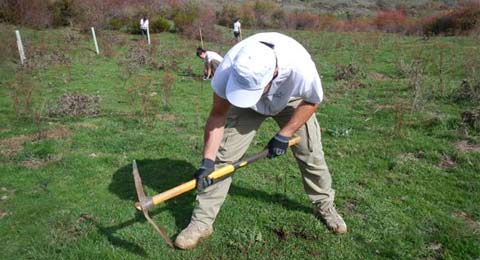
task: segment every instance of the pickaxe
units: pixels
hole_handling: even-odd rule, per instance
[[[145,195],[136,162],[134,159],[133,164],[133,173],[135,184],[135,186],[139,201],[135,203],[135,208],[143,213],[148,222],[152,225],[162,238],[167,242],[169,246],[173,247],[173,243],[164,230],[158,226],[156,224],[150,217],[148,211],[157,205],[170,199],[192,190],[196,188],[196,180],[194,179],[158,194],[151,197]],[[209,178],[217,181],[225,178],[233,174],[236,170],[267,156],[269,149],[265,149],[260,152],[250,157],[238,161],[232,164],[226,164],[217,169],[209,175]],[[289,142],[289,146],[292,146],[296,144],[300,141],[300,137],[294,137]]]

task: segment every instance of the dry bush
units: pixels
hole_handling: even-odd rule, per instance
[[[405,30],[405,28],[404,28],[407,18],[406,13],[402,10],[395,10],[393,11],[380,11],[376,16],[374,19],[374,23],[377,27],[379,30],[387,32],[401,32]]]
[[[70,93],[66,93],[59,97],[55,106],[48,109],[49,116],[54,117],[72,116],[89,115],[98,115],[100,112],[100,104],[101,100],[99,96],[93,96],[77,94]]]
[[[68,45],[74,45],[78,44],[81,40],[82,39],[80,34],[77,31],[70,27],[68,27],[65,32],[64,37],[66,43],[68,43]]]
[[[453,97],[457,100],[470,101],[480,103],[480,54],[477,48],[471,48],[466,51],[464,55],[464,62],[465,74],[466,78],[462,82]]]
[[[140,111],[145,123],[150,124],[155,120],[155,116],[158,112],[158,108],[160,107],[158,93],[155,88],[153,84],[152,85],[153,80],[151,76],[146,74],[136,74],[131,81],[130,85],[127,89],[127,94],[132,106],[136,107],[140,107]]]
[[[117,53],[116,52],[114,48],[114,46],[118,46],[119,39],[120,37],[114,34],[113,34],[107,33],[109,34],[104,34],[98,39],[100,47],[102,48],[100,53],[104,56],[110,58],[115,57]]]
[[[45,69],[50,66],[63,65],[71,65],[71,58],[66,55],[64,51],[56,49],[52,49],[47,45],[41,44],[39,45],[31,45],[26,53],[26,59],[25,64],[21,65],[24,70],[31,71],[41,69]]]
[[[161,84],[161,88],[164,94],[164,101],[165,107],[169,107],[170,106],[172,90],[175,82],[175,78],[174,74],[169,71],[167,71],[162,78]]]
[[[405,63],[403,59],[400,60],[400,68],[403,74],[407,76],[409,86],[413,92],[413,96],[412,107],[413,110],[417,110],[422,108],[425,102],[424,95],[426,91],[423,86],[425,73],[425,68],[426,64],[420,58],[416,58],[410,63]]]
[[[140,42],[129,45],[124,58],[120,59],[119,63],[124,73],[123,74],[127,79],[134,73],[140,69],[150,67],[156,69],[160,68],[158,64],[155,60],[155,49],[154,45],[148,45],[145,41],[140,41]]]
[[[32,79],[31,75],[22,71],[20,71],[15,75],[15,79],[7,86],[10,93],[10,97],[14,111],[17,116],[22,118],[27,117],[27,118],[32,116],[34,110],[33,106],[34,98],[34,93],[40,89],[36,82]]]

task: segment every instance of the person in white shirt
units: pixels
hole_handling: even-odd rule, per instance
[[[215,73],[216,70],[218,66],[222,61],[223,59],[218,53],[211,51],[207,51],[200,47],[198,47],[196,53],[199,58],[203,59],[204,63],[204,75],[203,80],[211,79]]]
[[[147,34],[147,30],[149,26],[149,21],[147,17],[145,16],[143,16],[140,21],[140,26],[141,34],[146,40],[148,36]]]
[[[241,159],[249,146],[261,124],[266,118],[271,117],[278,123],[279,130],[267,144],[268,158],[274,158],[286,153],[289,139],[294,135],[301,138],[300,142],[291,148],[296,159],[302,175],[304,189],[313,205],[313,213],[333,232],[338,234],[347,233],[347,227],[343,219],[337,212],[334,205],[334,193],[331,176],[325,161],[321,140],[321,132],[315,113],[323,98],[323,91],[321,81],[315,65],[309,53],[295,40],[283,34],[272,32],[256,34],[242,41],[229,50],[218,67],[211,83],[214,93],[211,111],[205,126],[203,156],[201,165],[195,173],[198,193],[196,199],[197,203],[193,211],[190,223],[176,238],[175,245],[182,249],[190,249],[196,247],[200,239],[210,236],[213,232],[213,223],[225,199],[232,181],[231,176],[221,180],[213,180],[207,176],[214,171],[215,167],[225,163],[233,163]]]
[[[236,37],[237,42],[241,41],[242,40],[241,29],[241,24],[239,19],[237,19],[239,18],[235,19],[235,21],[233,25],[233,32],[235,39]]]

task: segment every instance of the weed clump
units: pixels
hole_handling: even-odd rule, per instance
[[[173,86],[175,82],[175,76],[170,72],[166,72],[164,76],[162,78],[161,87],[164,93],[164,95],[165,107],[169,107],[171,100],[171,95]]]
[[[336,81],[341,80],[353,80],[357,75],[361,74],[361,71],[359,67],[353,64],[343,65],[338,65],[337,63],[336,68],[336,74],[335,79]]]
[[[462,120],[462,125],[465,127],[469,127],[476,130],[480,130],[480,107],[479,109],[466,111],[462,112],[461,116]]]
[[[455,99],[458,101],[473,101],[480,102],[480,81],[478,82],[471,83],[468,80],[464,79],[461,84],[457,93],[456,94]]]
[[[100,102],[101,100],[99,96],[93,96],[83,95],[77,94],[65,93],[58,99],[56,107],[49,109],[48,116],[59,117],[68,116],[91,115],[98,115],[100,112]]]

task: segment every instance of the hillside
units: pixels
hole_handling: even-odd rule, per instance
[[[354,16],[370,16],[381,10],[390,9],[394,9],[397,7],[402,7],[411,15],[423,15],[442,10],[451,8],[457,5],[461,1],[447,0],[440,0],[436,1],[426,0],[394,0],[390,1],[386,0],[317,0],[277,0],[276,2],[280,4],[287,9],[309,9],[321,13],[326,13],[340,15],[345,15],[348,13]],[[235,1],[238,3],[242,3],[246,1]],[[217,1],[221,3],[226,1]]]
[[[321,75],[325,98],[315,115],[321,127],[323,148],[333,179],[336,205],[349,227],[349,233],[340,236],[332,235],[312,213],[312,206],[304,191],[301,176],[292,153],[270,160],[263,160],[250,164],[236,173],[226,201],[214,225],[215,233],[191,252],[170,249],[133,206],[137,198],[132,173],[132,161],[136,160],[146,193],[151,196],[190,180],[202,157],[204,124],[209,114],[213,95],[208,81],[202,81],[202,61],[195,56],[198,40],[171,33],[152,34],[152,45],[147,45],[141,36],[105,30],[98,30],[100,54],[96,54],[91,35],[68,28],[36,30],[0,23],[0,171],[0,259],[300,259],[480,259],[480,91],[480,39],[475,37],[410,37],[397,34],[320,32],[289,30],[280,31],[298,40],[310,53]],[[152,210],[150,215],[173,238],[188,225],[195,200],[195,191],[172,199]],[[268,118],[260,128],[248,151],[250,155],[262,150],[279,128],[274,121]],[[223,34],[230,40],[220,43],[205,41],[204,46],[223,55],[233,46],[230,30],[223,28]],[[28,60],[27,65],[20,66],[15,40],[15,29],[20,29]],[[258,32],[245,28],[244,37]]]

